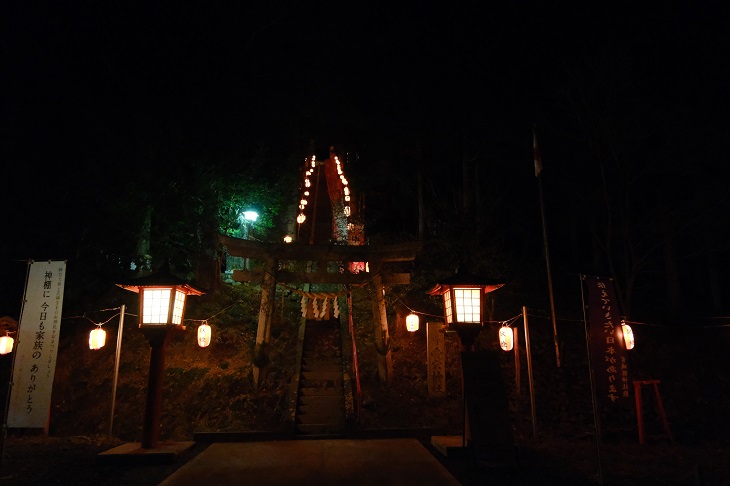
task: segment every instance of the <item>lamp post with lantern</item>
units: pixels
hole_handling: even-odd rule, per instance
[[[144,423],[141,447],[146,450],[157,447],[159,437],[164,369],[164,355],[169,336],[173,332],[186,330],[183,321],[187,295],[201,296],[204,292],[189,285],[186,281],[171,274],[168,261],[158,272],[135,279],[129,283],[117,284],[121,288],[139,293],[139,327],[151,346],[150,362]]]
[[[460,342],[460,362],[462,382],[463,406],[463,436],[454,438],[461,441],[461,447],[493,453],[499,453],[500,457],[507,459],[512,440],[511,423],[509,416],[508,402],[502,386],[498,356],[490,350],[475,351],[474,344],[484,324],[485,295],[502,287],[505,283],[488,277],[475,275],[460,269],[456,274],[440,281],[427,293],[431,295],[441,295],[444,305],[445,330],[457,332]]]
[[[459,269],[456,274],[440,281],[427,293],[431,295],[441,295],[444,303],[444,317],[447,330],[455,331],[459,337],[462,351],[473,351],[475,341],[483,327],[484,319],[484,296],[488,293],[501,288],[505,283],[492,278],[475,275]]]

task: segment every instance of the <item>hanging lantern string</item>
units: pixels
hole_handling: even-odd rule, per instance
[[[646,322],[631,321],[622,317],[620,322],[630,325],[649,326],[662,328],[671,327],[665,325]],[[538,310],[539,314],[528,312],[528,316],[540,318],[548,318],[546,311]],[[730,323],[728,324],[712,325],[698,326],[698,328],[713,328],[730,327]],[[564,322],[569,322],[584,323],[583,319],[570,319],[557,317],[558,320]],[[707,319],[730,319],[730,317],[711,317]]]
[[[219,315],[233,307],[238,304],[243,302],[243,300],[240,300],[233,303],[222,309],[208,318],[206,319],[185,319],[185,321],[192,322],[206,322],[213,319]]]
[[[79,316],[74,316],[63,318],[66,319],[85,319],[89,321],[96,326],[100,327],[104,325],[120,315],[121,313],[117,312],[104,321],[102,322],[97,322],[85,315]],[[121,306],[116,308],[111,308],[98,310],[93,312],[103,312],[121,310]]]
[[[396,297],[395,298],[396,302],[397,301],[405,307],[412,313],[420,315],[428,316],[430,317],[443,318],[443,314],[441,315],[435,315],[419,311],[413,309],[403,302],[400,298]]]
[[[522,318],[522,314],[519,314],[505,321],[501,321],[502,325],[505,326],[511,326],[517,319]]]

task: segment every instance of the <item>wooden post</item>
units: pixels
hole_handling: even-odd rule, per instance
[[[377,356],[378,372],[381,383],[384,383],[386,386],[390,384],[392,371],[392,357],[391,353],[386,310],[383,292],[382,278],[378,272],[373,279],[373,312],[376,350]]]
[[[427,353],[428,393],[429,397],[443,397],[446,393],[445,375],[446,371],[445,364],[445,334],[443,322],[427,322]]]
[[[265,371],[268,365],[269,346],[271,321],[273,314],[273,308],[275,300],[275,290],[276,282],[274,273],[276,268],[276,261],[272,259],[267,259],[264,268],[264,276],[261,288],[262,292],[254,354],[254,361],[253,372],[254,386],[258,387],[265,377]]]
[[[520,362],[519,339],[519,332],[513,332],[514,345],[513,348],[515,364],[515,379],[516,393],[517,397],[521,397],[521,371]]]
[[[114,417],[116,394],[118,378],[123,331],[124,321],[124,317],[126,309],[126,305],[122,305],[120,309],[120,316],[117,337],[117,341],[115,355],[115,363],[112,390],[112,395],[110,413],[110,418],[108,434],[108,438],[111,439],[112,437]]]
[[[534,394],[534,388],[532,364],[531,347],[529,332],[529,328],[527,316],[527,307],[523,305],[522,309],[525,339],[526,352],[528,372],[529,389],[531,409],[531,416],[533,432],[533,439],[537,440],[537,433],[536,414]]]
[[[161,416],[161,411],[164,371],[164,356],[169,334],[168,329],[164,327],[160,328],[148,328],[141,330],[148,339],[151,349],[145,411],[143,427],[143,435],[141,443],[141,447],[145,449],[151,449],[157,446],[159,439]]]

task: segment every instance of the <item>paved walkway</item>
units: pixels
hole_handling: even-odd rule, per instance
[[[334,440],[295,440],[252,442],[214,443],[176,471],[158,486],[242,485],[247,484],[260,486],[275,485],[389,485],[461,485],[417,439],[399,438],[398,439]]]

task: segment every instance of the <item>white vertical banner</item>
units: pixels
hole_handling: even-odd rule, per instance
[[[48,261],[42,262],[30,261],[22,311],[19,322],[17,347],[14,358],[12,387],[8,413],[7,426],[13,428],[47,428],[59,340],[63,301],[66,266],[66,261]]]

